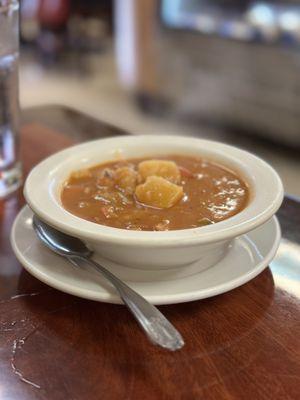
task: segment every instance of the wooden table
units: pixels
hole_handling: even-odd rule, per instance
[[[300,203],[297,199],[286,198],[278,214],[282,228],[284,238],[275,263],[252,281],[237,289],[217,297],[180,305],[159,307],[177,327],[186,339],[186,345],[183,350],[175,353],[166,352],[149,344],[130,314],[123,306],[103,304],[80,299],[57,291],[31,277],[20,265],[12,252],[9,240],[10,229],[14,218],[24,203],[21,192],[1,202],[0,333],[0,399],[10,400],[45,399],[49,400],[180,399],[300,399],[300,393],[300,228]],[[93,137],[124,133],[70,110],[51,108],[26,112],[22,134],[22,151],[25,173],[35,164],[48,155],[77,141]],[[59,125],[67,134],[59,133]]]

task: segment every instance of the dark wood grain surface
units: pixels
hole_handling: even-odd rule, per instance
[[[57,291],[31,277],[21,266],[13,255],[9,241],[11,225],[24,200],[20,191],[0,204],[0,399],[10,400],[45,399],[50,400],[179,399],[300,399],[300,234],[300,203],[295,199],[286,198],[278,214],[280,219],[284,238],[277,257],[273,264],[252,281],[226,294],[205,300],[160,308],[182,333],[186,340],[184,349],[175,353],[169,353],[150,345],[124,306],[103,304],[80,299]],[[123,133],[115,129],[95,122],[94,132],[87,117],[77,115],[79,132],[64,134],[57,125],[54,130],[38,119],[30,123],[28,118],[22,130],[22,155],[25,172],[46,156],[77,141],[89,138],[97,131],[100,136]],[[64,115],[62,119],[68,124],[68,115]],[[83,130],[86,125],[90,127],[89,131]]]

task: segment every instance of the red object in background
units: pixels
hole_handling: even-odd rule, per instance
[[[64,27],[66,23],[70,14],[70,8],[71,4],[70,0],[40,0],[40,5],[38,14],[38,18],[41,26],[49,28],[59,28]]]

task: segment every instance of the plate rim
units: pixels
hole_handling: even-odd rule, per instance
[[[281,238],[281,229],[276,215],[273,215],[265,224],[272,220],[275,226],[274,232],[275,234],[275,239],[266,256],[249,271],[245,274],[214,287],[200,290],[188,291],[183,293],[166,295],[162,294],[146,296],[144,297],[153,304],[160,305],[175,304],[189,302],[208,298],[222,294],[241,286],[253,279],[264,270],[275,256],[279,246]],[[15,236],[16,230],[22,214],[31,209],[26,204],[19,212],[16,217],[12,226],[10,237],[10,241],[14,254],[25,270],[37,279],[51,287],[65,293],[89,300],[103,302],[113,304],[123,304],[120,298],[116,295],[109,293],[99,291],[99,294],[95,296],[95,292],[88,289],[79,288],[67,283],[61,283],[56,279],[40,271],[29,262],[19,250],[16,244]],[[186,279],[183,277],[178,280]]]

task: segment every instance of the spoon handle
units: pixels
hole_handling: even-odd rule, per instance
[[[96,270],[106,277],[109,282],[115,287],[126,306],[127,306],[149,338],[152,342],[166,349],[174,351],[179,349],[184,346],[184,341],[181,335],[176,329],[157,308],[144,299],[143,297],[133,290],[109,271],[93,260],[87,257],[76,257],[85,261],[89,264]]]

